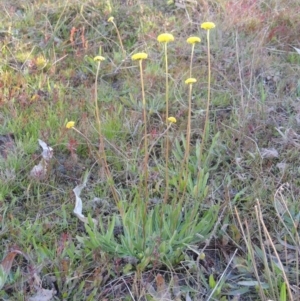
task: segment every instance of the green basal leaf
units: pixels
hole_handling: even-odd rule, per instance
[[[214,275],[212,274],[210,274],[209,279],[209,285],[211,289],[214,289],[216,286],[216,282],[214,278]]]
[[[286,301],[287,299],[286,283],[284,282],[283,282],[280,289],[280,301]]]

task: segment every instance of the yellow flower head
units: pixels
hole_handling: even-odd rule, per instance
[[[207,30],[209,30],[215,28],[215,24],[212,22],[205,22],[201,24],[201,28]]]
[[[133,55],[132,55],[131,59],[134,60],[140,60],[147,59],[148,55],[149,54],[143,53],[137,53]]]
[[[114,18],[114,17],[111,16],[107,21],[109,22],[113,22]]]
[[[176,123],[177,122],[176,118],[171,116],[170,118],[169,116],[167,120],[171,123]]]
[[[95,62],[100,62],[105,60],[106,59],[102,56],[98,56],[94,57],[94,59]]]
[[[187,78],[189,79],[185,80],[185,84],[192,84],[197,82],[198,81],[194,78]]]
[[[164,33],[165,34],[161,34],[157,37],[157,41],[160,42],[166,43],[172,41],[174,41],[174,36],[172,34]]]
[[[198,37],[190,37],[187,39],[187,43],[191,44],[200,43],[201,41],[202,40]]]
[[[74,121],[70,121],[66,124],[66,128],[69,129],[73,128],[75,126],[75,122]]]
[[[42,56],[38,56],[36,60],[36,63],[37,67],[45,67],[47,64],[47,60]]]

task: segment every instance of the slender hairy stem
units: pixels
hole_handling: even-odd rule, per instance
[[[192,90],[192,84],[189,84],[188,108],[188,120],[187,124],[186,141],[186,146],[185,153],[181,168],[183,174],[184,169],[185,171],[185,178],[183,179],[184,183],[184,185],[182,195],[180,202],[183,202],[184,196],[185,194],[188,177],[188,172],[189,168],[188,166],[189,158],[190,146],[191,126],[191,110]],[[192,70],[194,51],[195,43],[192,44],[192,49],[191,54],[189,78],[192,78]]]
[[[169,98],[169,93],[168,76],[168,64],[167,47],[167,43],[164,44],[165,56],[165,66],[166,82],[166,93],[165,97],[166,101],[166,123],[167,123],[169,115],[169,106],[168,102]]]
[[[199,183],[201,172],[202,157],[207,138],[207,136],[209,132],[209,111],[210,103],[211,83],[211,72],[210,51],[210,43],[209,34],[210,30],[207,30],[207,42],[208,62],[208,82],[207,99],[206,112],[205,121],[202,139],[200,149],[198,168],[199,168],[197,178],[196,189],[196,193],[195,197],[199,196],[198,195],[199,189]]]
[[[190,148],[191,136],[191,126],[192,108],[192,93],[193,85],[191,84],[189,84],[189,100],[188,115],[188,119],[186,131],[186,145],[185,150],[184,159],[186,166],[185,165],[186,171],[186,175],[188,175],[189,163]]]
[[[207,90],[208,96],[207,101],[206,112],[204,129],[203,136],[202,147],[204,147],[204,145],[206,142],[207,136],[209,129],[209,110],[210,102],[211,84],[211,71],[210,52],[210,47],[209,30],[207,30],[207,42],[208,60],[208,92]]]
[[[142,91],[143,112],[144,126],[144,150],[145,154],[144,161],[144,178],[145,190],[145,194],[146,204],[148,201],[148,197],[149,199],[148,192],[148,147],[147,128],[147,123],[146,104],[144,87],[143,76],[142,61],[144,60],[139,60],[140,74],[141,83]]]
[[[192,44],[191,58],[190,63],[190,71],[189,76],[191,79],[192,75],[192,65],[193,61],[194,51],[195,44]]]
[[[102,63],[98,62],[97,70],[95,80],[95,88],[94,93],[95,107],[96,119],[98,127],[99,139],[99,150],[98,155],[99,163],[103,166],[104,166],[106,177],[115,201],[117,205],[119,201],[119,197],[114,185],[114,183],[109,167],[107,163],[106,155],[104,146],[105,142],[102,133],[102,128],[98,104],[98,85],[97,87],[99,73],[100,69],[100,64]]]
[[[146,105],[145,94],[144,90],[143,73],[142,64],[142,60],[139,60],[140,72],[141,83],[142,91],[143,110],[144,128],[144,147],[145,155],[144,162],[145,174],[144,173],[145,180],[144,178],[145,184],[146,199],[148,202],[148,148],[147,129],[147,122]]]
[[[188,122],[187,126],[186,143],[186,147],[185,158],[186,164],[188,164],[188,160],[190,148],[190,144],[191,128],[191,113],[192,107],[191,109],[192,101],[192,84],[189,84],[189,88],[188,105]],[[195,43],[193,43],[192,46],[191,56],[190,67],[190,78],[192,78],[192,67],[194,52]],[[188,171],[187,169],[186,172]]]
[[[122,50],[123,56],[125,59],[126,55],[126,54],[122,41],[118,28],[115,22],[113,20],[110,22],[112,22],[116,30],[119,42]]]
[[[165,165],[165,188],[164,203],[166,203],[168,198],[169,182],[168,166],[169,156],[169,139],[168,130],[166,133],[166,146]],[[169,103],[168,105],[169,95],[168,76],[168,66],[167,47],[167,43],[164,44],[165,56],[165,64],[166,84],[166,97],[165,95],[166,103],[166,124],[168,123],[169,111]]]
[[[182,175],[184,175],[184,180],[183,178],[184,184],[181,201],[179,202],[182,202],[183,201],[186,189],[187,181],[188,181],[189,167],[189,159],[190,147],[191,127],[191,110],[192,90],[192,84],[189,84],[189,88],[188,105],[188,119],[187,124],[186,141],[186,145],[184,158],[182,164],[181,171],[182,169]],[[185,175],[184,173],[185,171]]]

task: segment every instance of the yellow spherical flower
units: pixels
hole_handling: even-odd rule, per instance
[[[169,116],[167,120],[171,123],[176,123],[177,122],[176,118],[171,116],[170,118]]]
[[[75,122],[74,121],[70,121],[66,124],[66,128],[69,129],[73,128],[75,126]]]
[[[174,41],[174,36],[172,34],[164,33],[165,34],[161,34],[157,37],[157,41],[159,42],[163,42],[165,43],[169,42]]]
[[[200,43],[201,41],[202,40],[198,37],[190,37],[187,39],[187,43],[191,44]]]
[[[105,60],[106,59],[102,56],[98,56],[94,57],[94,59],[95,62],[100,62]]]
[[[133,55],[132,55],[131,59],[134,60],[140,60],[147,59],[148,55],[149,54],[143,53],[137,53]]]
[[[111,16],[107,21],[109,22],[113,22],[114,18],[114,17]]]
[[[192,84],[197,82],[198,81],[194,78],[187,78],[189,79],[185,80],[185,84]]]
[[[201,24],[201,28],[207,30],[209,30],[215,28],[215,24],[212,22],[205,22]]]

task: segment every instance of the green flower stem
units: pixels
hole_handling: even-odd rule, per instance
[[[142,59],[139,60],[140,74],[141,81],[142,93],[143,110],[144,128],[144,150],[145,154],[144,161],[144,173],[145,193],[146,203],[148,203],[149,196],[148,193],[148,156],[149,158],[148,151],[148,147],[147,128],[147,123],[146,104],[145,96],[144,85],[143,76]]]
[[[194,52],[195,44],[196,43],[192,44],[191,58],[190,65],[190,72],[189,77],[192,78],[192,68],[193,60]]]
[[[186,146],[185,153],[183,161],[182,171],[185,171],[185,177],[184,181],[185,181],[184,187],[181,200],[182,203],[186,189],[186,187],[189,171],[189,159],[190,147],[191,127],[191,110],[192,90],[192,84],[189,84],[189,88],[188,105],[188,119],[187,123],[186,142]]]
[[[204,129],[202,139],[199,158],[200,161],[198,165],[200,165],[197,177],[196,190],[196,196],[198,195],[199,187],[198,183],[199,183],[201,172],[202,155],[203,153],[209,131],[209,111],[210,103],[211,83],[211,70],[210,51],[210,31],[208,28],[207,33],[207,42],[208,62],[208,89],[207,93],[208,93],[207,99],[206,112]]]
[[[112,22],[116,30],[119,42],[122,50],[123,56],[125,59],[126,55],[126,54],[122,41],[118,28],[115,22],[113,20],[110,22]]]
[[[210,41],[209,36],[210,30],[207,30],[207,38],[208,62],[208,92],[207,90],[208,96],[206,110],[205,124],[204,128],[203,145],[206,143],[207,136],[209,129],[209,111],[210,103],[211,85],[211,69],[210,50]]]
[[[188,115],[188,119],[186,133],[186,145],[184,159],[186,166],[186,175],[188,175],[189,163],[190,148],[191,134],[191,125],[192,107],[192,93],[193,85],[191,84],[189,84],[189,100]]]
[[[182,179],[185,181],[182,194],[182,199],[181,197],[180,203],[182,203],[184,198],[187,183],[189,166],[188,167],[189,159],[190,146],[191,126],[191,110],[192,90],[192,84],[189,84],[188,108],[188,120],[187,124],[186,143],[186,148],[182,166],[181,169],[183,172],[185,169],[185,179]],[[192,71],[193,59],[194,53],[195,43],[193,43],[191,52],[190,69],[189,78],[192,78]]]
[[[98,127],[99,139],[99,147],[98,158],[100,162],[101,165],[104,166],[105,170],[106,177],[115,201],[117,205],[119,201],[119,197],[114,185],[114,183],[107,161],[104,145],[105,145],[104,139],[102,133],[102,128],[98,104],[98,87],[97,85],[101,62],[99,61],[98,63],[97,70],[95,78],[95,89],[94,93],[95,107],[96,119]]]
[[[166,145],[165,164],[165,188],[164,203],[167,203],[168,198],[169,182],[168,166],[169,156],[169,139],[168,130],[166,133]],[[169,94],[168,75],[168,66],[167,47],[167,43],[166,41],[164,45],[165,55],[165,63],[166,83],[166,93],[165,97],[166,103],[166,124],[168,123],[169,111],[169,106],[168,102],[169,98]]]
[[[165,54],[165,65],[166,81],[166,97],[165,95],[166,101],[166,123],[167,123],[169,115],[169,106],[168,102],[169,98],[169,93],[168,76],[168,63],[167,48],[167,44],[166,42],[164,46]]]

